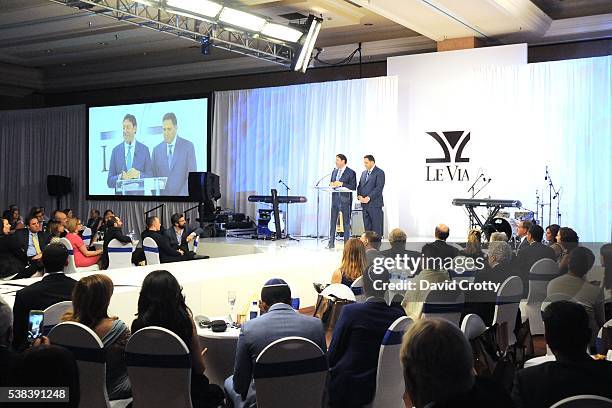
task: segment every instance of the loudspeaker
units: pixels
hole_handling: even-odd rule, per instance
[[[189,196],[193,201],[204,202],[211,200],[218,200],[221,196],[220,191],[219,176],[210,172],[190,172],[188,178],[188,186]]]
[[[52,196],[60,197],[65,195],[71,192],[71,179],[72,178],[58,175],[47,175],[47,186],[48,194]]]

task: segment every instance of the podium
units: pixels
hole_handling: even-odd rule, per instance
[[[332,187],[327,185],[325,186],[313,186],[317,191],[317,225],[316,227],[317,243],[319,243],[320,237],[319,231],[320,215],[320,192],[331,195],[337,193],[351,193],[351,194],[355,192],[355,190],[352,190],[345,187]],[[347,216],[344,213],[343,216]]]
[[[167,181],[167,177],[153,177],[147,178],[118,180],[115,189],[115,195],[149,195],[160,196],[162,191],[165,189]]]

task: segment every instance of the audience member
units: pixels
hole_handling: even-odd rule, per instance
[[[108,224],[109,220],[113,217],[115,217],[115,215],[113,211],[109,209],[106,209],[104,213],[102,218],[103,218],[100,226],[98,230],[99,233],[103,235],[105,234],[107,227],[111,224]]]
[[[32,207],[30,210],[29,215],[36,217],[39,221],[42,230],[45,230],[47,222],[44,218],[44,212],[42,208],[40,207]]]
[[[366,262],[366,258],[365,247],[359,239],[355,238],[351,238],[344,246],[341,264],[340,268],[336,269],[332,274],[331,283],[341,283],[350,287],[355,280],[362,275],[367,265]]]
[[[604,269],[604,274],[602,282],[602,287],[604,291],[604,296],[606,300],[612,298],[612,243],[607,243],[600,248],[601,264]]]
[[[196,255],[194,251],[189,251],[189,243],[194,241],[203,231],[201,228],[189,229],[188,230],[184,214],[176,213],[171,216],[172,227],[163,231],[163,233],[169,240],[170,246],[175,250],[181,249],[187,256],[193,259],[204,259],[209,257],[207,256]]]
[[[557,235],[557,241],[563,250],[559,258],[559,267],[560,273],[564,274],[568,271],[569,255],[579,244],[579,238],[577,234],[573,229],[566,227],[561,227]]]
[[[373,260],[379,256],[380,256],[381,238],[376,232],[372,231],[366,231],[361,235],[360,239],[363,244],[365,248],[365,252],[366,262],[368,265],[372,264]]]
[[[67,222],[68,233],[66,237],[70,242],[73,248],[74,259],[76,267],[89,267],[98,263],[100,259],[103,249],[92,251],[89,250],[78,233],[82,225],[79,219],[75,218],[69,218]]]
[[[65,228],[63,224],[54,220],[50,220],[47,225],[47,231],[49,235],[49,243],[60,243],[60,238],[66,235],[65,232]]]
[[[519,240],[516,247],[517,254],[523,249],[529,245],[529,241],[527,239],[527,235],[532,223],[528,221],[523,220],[518,222],[517,227],[517,237]]]
[[[86,226],[88,228],[90,228],[92,237],[94,236],[104,222],[103,218],[100,215],[100,211],[97,209],[91,209],[90,213],[89,218],[87,221]]]
[[[184,261],[194,259],[194,252],[184,252],[181,248],[175,249],[170,245],[170,240],[167,236],[160,233],[161,223],[158,216],[151,216],[146,219],[147,228],[141,235],[143,246],[145,238],[149,237],[153,239],[157,245],[159,252],[160,263],[164,263]]]
[[[122,243],[131,243],[132,239],[128,236],[124,235],[121,228],[122,228],[123,224],[120,218],[115,216],[110,216],[106,224],[104,236],[103,246],[103,250],[102,255],[100,259],[100,265],[101,269],[107,269],[109,264],[108,257],[108,245],[112,239],[116,239]]]
[[[73,311],[67,313],[61,320],[78,322],[92,329],[98,336],[104,345],[106,360],[106,388],[110,400],[129,398],[131,394],[131,389],[123,354],[130,336],[130,331],[124,322],[116,317],[109,317],[108,308],[114,288],[112,280],[107,276],[100,273],[81,278],[76,284],[72,293],[72,299]]]
[[[568,255],[568,272],[550,281],[547,287],[547,296],[558,293],[569,295],[575,301],[580,303],[586,306],[591,315],[591,327],[593,331],[593,339],[594,339],[600,327],[605,323],[604,302],[604,297],[602,288],[587,281],[585,277],[587,273],[592,267],[595,261],[595,256],[588,248],[582,247],[575,247]]]
[[[508,242],[509,239],[505,232],[495,232],[493,233],[492,233],[489,240],[490,242],[499,241],[503,241]]]
[[[204,352],[202,352],[191,310],[187,307],[181,287],[176,279],[170,272],[163,270],[157,270],[148,274],[143,281],[138,302],[138,309],[137,318],[132,322],[132,334],[145,327],[152,326],[157,326],[165,328],[171,331],[181,338],[189,350],[191,358],[192,371],[191,386],[191,395],[194,408],[205,407],[217,407],[223,403],[224,397],[223,391],[217,385],[211,384],[205,374]]]
[[[62,407],[76,408],[79,406],[80,394],[78,366],[73,353],[62,347],[48,344],[48,339],[44,338],[46,342],[39,346],[28,349],[17,361],[11,380],[11,386],[16,388],[31,387],[68,387],[69,403],[49,402],[34,404],[29,406]],[[16,403],[8,406],[22,407],[24,403]]]
[[[468,341],[462,332],[453,324],[443,319],[421,319],[412,324],[404,336],[400,353],[400,358],[403,366],[406,391],[404,398],[406,407],[426,408],[467,407],[474,408],[513,407],[511,399],[505,391],[494,383],[475,376],[473,364],[472,350]]]
[[[10,205],[8,210],[8,214],[4,213],[9,216],[8,217],[4,217],[8,219],[11,226],[11,230],[22,229],[19,227],[24,225],[24,221],[23,217],[21,217],[19,209],[16,205],[12,204],[14,205]]]
[[[17,361],[17,353],[12,352],[11,347],[13,332],[13,315],[10,307],[0,296],[0,387],[6,386],[10,385],[8,380],[9,376],[14,370],[13,364]]]
[[[322,323],[319,319],[302,315],[291,308],[291,291],[287,283],[281,279],[271,279],[266,282],[261,291],[260,308],[262,312],[261,316],[248,321],[242,326],[237,346],[235,359],[234,374],[225,381],[224,387],[229,399],[233,402],[234,408],[249,407],[256,402],[256,398],[253,377],[255,361],[261,352],[271,343],[281,338],[293,336],[303,337],[312,341],[318,345],[324,353],[327,349]]]
[[[15,241],[11,247],[13,251],[13,255],[26,265],[26,269],[24,273],[17,276],[16,278],[28,278],[37,271],[43,270],[43,266],[41,262],[42,252],[49,242],[49,235],[41,231],[40,223],[36,217],[27,217],[26,222],[28,228],[20,230],[15,232],[12,238]]]
[[[76,218],[72,209],[68,208],[69,209],[65,209],[61,211],[66,215],[67,219],[74,218]]]
[[[434,233],[435,237],[435,241],[431,244],[438,248],[438,252],[441,258],[454,258],[459,255],[459,249],[454,246],[450,245],[446,242],[447,238],[449,237],[450,231],[448,226],[444,224],[439,224],[435,229]]]
[[[16,246],[16,242],[10,234],[10,225],[7,219],[3,218],[0,218],[0,222],[2,223],[2,227],[0,230],[0,279],[8,278],[19,274],[23,273],[26,266],[24,259],[16,256],[19,250]]]
[[[68,233],[65,231],[68,218],[68,217],[63,211],[59,211],[59,210],[54,212],[53,219],[63,225],[64,229],[64,232],[62,236],[63,237]]]
[[[409,266],[415,264],[408,259],[414,259],[416,264],[420,258],[420,254],[419,252],[406,249],[407,234],[399,228],[395,228],[390,232],[388,237],[391,248],[381,251],[378,256],[387,258],[391,258],[397,261],[398,257],[402,261],[406,260],[410,264],[402,266]]]
[[[460,251],[459,254],[463,256],[475,259],[480,258],[484,258],[485,256],[482,250],[481,231],[473,229],[469,231],[468,235],[465,249]]]
[[[420,286],[422,281],[426,281],[430,283],[440,283],[449,280],[449,274],[444,268],[444,264],[445,254],[448,254],[448,249],[442,245],[433,243],[429,243],[424,245],[422,249],[422,259],[421,272],[410,280],[414,283],[414,289],[409,288],[406,292],[402,304],[407,316],[415,320],[421,318],[422,309],[425,298],[429,290],[422,290]]]
[[[546,229],[546,240],[549,246],[552,248],[555,253],[555,260],[559,260],[558,259],[563,251],[563,249],[557,241],[557,236],[560,229],[560,226],[556,224],[550,224]]]
[[[63,301],[70,300],[72,291],[76,282],[74,279],[68,277],[63,273],[63,269],[67,262],[68,256],[68,250],[61,244],[50,244],[43,250],[42,261],[44,266],[45,274],[41,280],[30,285],[20,290],[16,293],[15,302],[13,308],[14,335],[13,346],[15,350],[22,350],[26,345],[26,339],[29,315],[30,310],[43,310],[56,303]]]
[[[517,408],[532,408],[549,407],[560,400],[571,396],[587,394],[612,398],[612,388],[610,384],[612,377],[612,362],[595,360],[588,355],[585,350],[591,339],[591,333],[588,314],[580,304],[568,301],[553,302],[544,310],[543,315],[546,343],[556,358],[556,361],[547,362],[521,370],[516,373],[512,394],[513,399]]]
[[[330,371],[328,385],[329,407],[362,407],[371,402],[374,397],[376,386],[376,379],[379,350],[386,331],[393,322],[400,317],[405,316],[405,312],[399,304],[388,306],[383,297],[385,292],[375,290],[374,280],[388,281],[388,273],[374,274],[372,266],[368,272],[363,274],[363,283],[364,293],[367,298],[365,303],[355,303],[343,307],[338,320],[334,328],[333,335],[329,348],[328,358]]]
[[[541,243],[544,232],[542,227],[536,224],[532,224],[527,234],[527,239],[528,245],[524,247],[517,256],[515,262],[515,272],[522,280],[524,284],[524,296],[527,297],[528,289],[529,273],[532,266],[538,261],[542,259],[547,259],[556,260],[555,252],[552,248]]]

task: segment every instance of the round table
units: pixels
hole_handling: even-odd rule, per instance
[[[205,358],[205,364],[206,368],[205,373],[211,383],[216,384],[222,387],[226,378],[233,374],[237,343],[240,332],[240,328],[233,328],[229,327],[225,332],[214,332],[210,329],[206,328],[198,328],[197,332],[202,348],[208,348]]]

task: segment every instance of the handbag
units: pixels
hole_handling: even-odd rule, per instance
[[[530,330],[529,319],[523,322],[516,333],[516,342],[510,349],[510,353],[517,369],[523,368],[526,361],[534,357],[535,357],[533,338]]]
[[[319,294],[317,300],[313,316],[318,318],[322,321],[324,330],[333,330],[340,315],[341,310],[346,304],[355,303],[354,301],[338,298],[332,295],[326,296]]]
[[[488,328],[481,334],[470,341],[474,358],[474,368],[478,376],[487,377],[504,387],[507,391],[511,391],[515,370],[515,366],[508,349],[508,343],[507,322],[499,324],[495,324]]]

